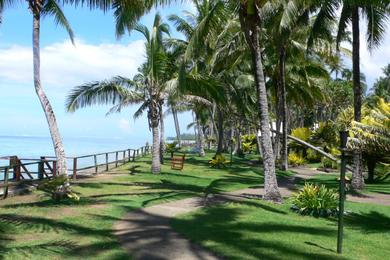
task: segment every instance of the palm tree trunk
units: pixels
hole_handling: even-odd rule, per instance
[[[217,108],[218,127],[218,142],[216,154],[222,154],[223,150],[223,131],[224,133],[223,124],[223,117],[221,109],[218,107]]]
[[[285,79],[286,75],[285,74],[285,68],[286,52],[284,46],[282,46],[280,50],[279,56],[280,56],[279,68],[280,76],[280,85],[281,83],[280,90],[281,90],[280,95],[280,106],[281,104],[280,110],[282,126],[282,140],[280,160],[280,169],[285,171],[288,170],[288,158],[287,127],[288,123],[287,118],[287,103]]]
[[[282,198],[279,191],[275,171],[275,164],[272,146],[271,134],[269,120],[267,95],[264,76],[259,38],[260,24],[261,20],[256,10],[254,14],[247,14],[247,5],[241,5],[240,12],[240,20],[241,26],[245,34],[246,39],[251,51],[253,70],[255,81],[260,121],[261,139],[261,144],[264,166],[264,186],[265,190],[264,199],[276,202],[281,202]]]
[[[159,128],[158,125],[154,124],[152,127],[153,140],[152,153],[152,161],[151,172],[154,174],[160,173],[161,169],[160,154],[159,132]]]
[[[209,139],[215,139],[216,141],[217,137],[215,131],[215,129],[217,129],[214,117],[215,115],[215,104],[213,104],[213,107],[211,111],[209,108],[210,120],[210,130]],[[209,149],[211,149],[211,141],[209,141],[208,148]]]
[[[34,78],[34,82],[35,90],[45,114],[54,148],[57,160],[57,173],[63,175],[67,175],[67,169],[66,158],[63,144],[57,124],[55,115],[51,105],[41,85],[40,74],[40,11],[38,11],[33,13],[33,56]]]
[[[359,14],[359,8],[360,7],[356,6],[352,8],[352,31],[353,41],[352,45],[353,49],[353,80],[354,102],[354,120],[360,123],[361,119],[362,93],[362,90],[360,82],[360,45]],[[361,152],[356,150],[353,155],[353,171],[352,175],[351,186],[356,190],[362,190],[364,187],[364,180],[362,168],[362,159]]]
[[[176,109],[172,107],[172,112],[175,126],[176,134],[177,138],[178,146],[181,147],[181,140],[180,127],[177,113]]]
[[[151,171],[154,175],[161,172],[160,151],[161,152],[160,148],[159,131],[159,127],[160,115],[159,104],[155,97],[156,96],[153,92],[153,88],[152,86],[149,90],[149,94],[151,98],[149,106],[148,117],[149,122],[149,126],[152,130],[152,136],[153,140],[152,149],[152,160]]]
[[[374,181],[374,177],[376,162],[376,158],[370,158],[367,160],[368,176],[368,181],[369,183],[373,183]]]
[[[160,161],[162,165],[164,162],[165,144],[165,131],[164,118],[162,105],[160,105],[159,113],[160,119],[160,155]]]
[[[205,156],[204,145],[204,135],[202,126],[200,124],[198,116],[196,114],[196,122],[198,130],[198,143],[199,155],[200,157],[204,157]]]

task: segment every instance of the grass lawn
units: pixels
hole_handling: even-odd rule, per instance
[[[127,212],[139,208],[162,202],[194,196],[202,196],[206,193],[232,190],[261,185],[264,181],[259,166],[250,166],[244,163],[242,159],[237,158],[232,166],[225,169],[210,169],[208,164],[211,154],[202,159],[189,155],[183,172],[171,170],[169,166],[169,161],[163,166],[161,175],[153,175],[149,173],[150,167],[150,157],[124,166],[109,174],[96,178],[82,179],[73,184],[74,190],[80,193],[81,199],[79,203],[56,203],[46,197],[42,197],[42,193],[35,191],[31,194],[10,198],[0,202],[0,259],[60,259],[69,258],[78,259],[82,258],[105,259],[129,259],[128,255],[121,248],[112,232],[113,223]],[[129,174],[129,168],[138,165],[133,175]],[[281,172],[280,176],[288,174]]]
[[[204,209],[172,220],[172,226],[186,237],[198,242],[212,251],[229,259],[376,259],[380,260],[389,258],[390,252],[390,207],[355,203],[347,203],[346,208],[352,212],[345,219],[344,252],[342,256],[336,254],[337,223],[335,219],[330,220],[299,215],[289,210],[291,202],[287,201],[282,205],[273,205],[266,202],[251,200],[226,204]]]

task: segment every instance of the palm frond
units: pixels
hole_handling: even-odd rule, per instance
[[[60,6],[58,4],[55,0],[46,0],[41,13],[44,16],[53,16],[56,25],[59,25],[65,28],[66,32],[67,31],[72,42],[74,45],[74,33]]]
[[[130,89],[129,90],[129,86],[130,80],[120,77],[116,77],[112,79],[107,81],[93,82],[89,83],[76,87],[72,89],[66,100],[66,108],[68,112],[73,112],[80,108],[91,106],[97,104],[104,104],[113,105],[118,104],[122,102],[127,99],[131,99],[138,100],[142,97],[136,92]]]

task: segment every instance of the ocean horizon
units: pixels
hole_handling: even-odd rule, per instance
[[[121,150],[139,148],[146,145],[146,140],[117,138],[82,137],[64,137],[63,140],[66,156],[71,157],[86,155],[91,154],[116,151]],[[10,136],[2,135],[0,138],[0,157],[11,156],[17,155],[20,158],[28,158],[37,159],[41,156],[53,156],[55,155],[51,139],[50,137],[40,136],[28,136],[24,135],[20,136]],[[6,164],[10,163],[6,160],[0,160],[0,166],[8,165]]]

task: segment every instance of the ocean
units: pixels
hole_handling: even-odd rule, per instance
[[[129,140],[125,139],[107,138],[75,137],[65,138],[63,140],[66,156],[71,157],[99,153],[117,151],[128,149],[135,149],[146,145],[146,140],[141,140],[133,139]],[[0,136],[0,157],[17,155],[20,158],[29,158],[36,159],[41,157],[39,156],[53,156],[55,155],[50,137],[17,136]],[[93,164],[92,158],[84,160],[80,160],[78,167],[84,167]],[[4,166],[9,164],[9,160],[0,160],[0,166]],[[101,156],[98,159],[99,163],[106,159]],[[115,155],[111,155],[109,159],[113,160]],[[0,173],[0,180],[3,179],[2,173]],[[70,161],[68,167],[71,168]]]

